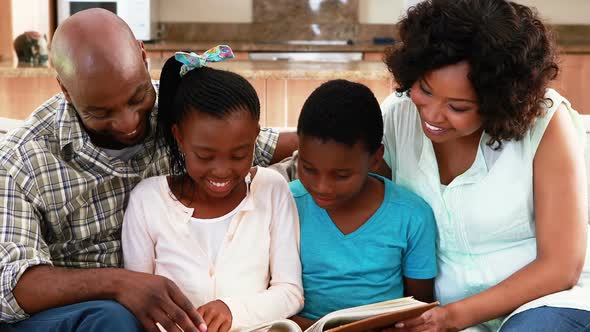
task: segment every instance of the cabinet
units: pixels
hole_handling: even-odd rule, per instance
[[[259,95],[261,106],[261,125],[277,127],[295,127],[301,107],[309,94],[325,80],[299,78],[295,79],[284,79],[271,75],[267,77],[249,79]],[[12,75],[3,76],[0,69],[0,117],[24,119],[37,107],[60,90],[54,75],[46,73],[35,76],[31,74],[16,77]],[[586,94],[584,89],[590,86],[590,54],[565,54],[560,59],[561,72],[556,80],[550,84],[570,101],[575,109],[582,114],[590,114],[590,94]],[[383,79],[366,79],[359,81],[369,87],[374,93],[379,103],[393,91],[393,84],[392,79],[379,76]],[[247,56],[247,52],[237,52],[240,57]],[[332,78],[338,78],[338,72],[334,72]],[[162,56],[161,52],[156,56]]]
[[[0,60],[10,60],[13,56],[12,16],[12,8],[11,1],[0,1]]]
[[[584,92],[590,87],[590,54],[564,54],[559,58],[560,72],[557,79],[550,85],[571,102],[573,108],[582,114],[590,114],[590,94]]]
[[[384,53],[382,52],[364,52],[363,55],[363,60],[366,61],[383,61],[384,55]]]
[[[61,91],[55,76],[19,77],[0,77],[0,117],[19,119],[24,119],[43,103],[52,96]]]
[[[259,94],[260,99],[264,101],[264,109],[262,113],[265,117],[261,117],[261,123],[270,127],[296,127],[299,115],[302,107],[305,101],[312,91],[321,85],[326,80],[294,80],[272,79],[265,79],[265,95]],[[393,91],[391,79],[385,80],[362,80],[356,81],[369,87],[373,91],[379,103]]]

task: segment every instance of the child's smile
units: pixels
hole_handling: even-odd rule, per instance
[[[220,182],[211,180],[207,180],[207,182],[213,190],[221,192],[223,192],[230,188],[229,187],[230,181],[228,181]]]
[[[244,198],[246,193],[245,178],[251,168],[254,146],[259,129],[257,121],[246,111],[236,110],[220,118],[200,111],[193,111],[187,114],[180,126],[175,127],[175,136],[185,156],[185,164],[188,175],[195,185],[189,201],[193,201],[195,209],[203,211],[203,206],[207,206],[207,210],[218,208],[221,212],[234,207]],[[182,196],[188,196],[185,192]]]

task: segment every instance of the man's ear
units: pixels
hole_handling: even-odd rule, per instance
[[[71,98],[68,91],[62,83],[59,78],[60,77],[56,77],[56,79],[59,85],[61,90],[63,93],[65,97],[67,102],[71,104],[73,104]]]
[[[147,70],[148,68],[148,64],[147,60],[148,56],[147,55],[147,51],[145,50],[145,46],[143,42],[144,41],[137,40],[139,46],[141,51],[142,60],[144,63]]]
[[[372,172],[376,172],[376,171],[380,166],[383,159],[384,152],[384,148],[383,144],[381,144],[377,151],[371,156],[370,167],[370,171]]]

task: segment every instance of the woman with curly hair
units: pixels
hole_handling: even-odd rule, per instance
[[[395,331],[450,331],[470,328],[486,331],[584,331],[590,331],[590,269],[586,177],[583,159],[584,131],[578,115],[566,99],[547,86],[559,73],[551,34],[531,8],[504,0],[430,0],[411,7],[399,25],[401,42],[388,51],[386,62],[398,86],[397,91],[383,102],[385,162],[381,170],[395,181],[422,196],[431,206],[437,219],[438,233],[437,241],[439,273],[435,283],[436,295],[442,305],[418,317],[397,323]]]

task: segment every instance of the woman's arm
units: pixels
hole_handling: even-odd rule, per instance
[[[536,153],[533,166],[534,204],[536,229],[537,255],[536,259],[494,287],[463,300],[430,311],[417,318],[403,322],[406,328],[422,324],[434,325],[436,330],[448,330],[461,329],[508,314],[523,304],[546,295],[568,289],[577,283],[584,263],[586,247],[587,199],[586,178],[583,157],[583,148],[575,135],[575,130],[564,105],[561,105],[551,120]]]
[[[584,264],[586,247],[587,199],[586,177],[583,158],[583,148],[575,136],[575,130],[563,103],[554,115],[546,130],[535,157],[533,167],[534,202],[537,246],[537,258],[532,262],[496,286],[480,294],[447,306],[453,320],[457,321],[457,326],[462,328],[510,313],[523,304],[546,295],[571,288],[577,283]]]

